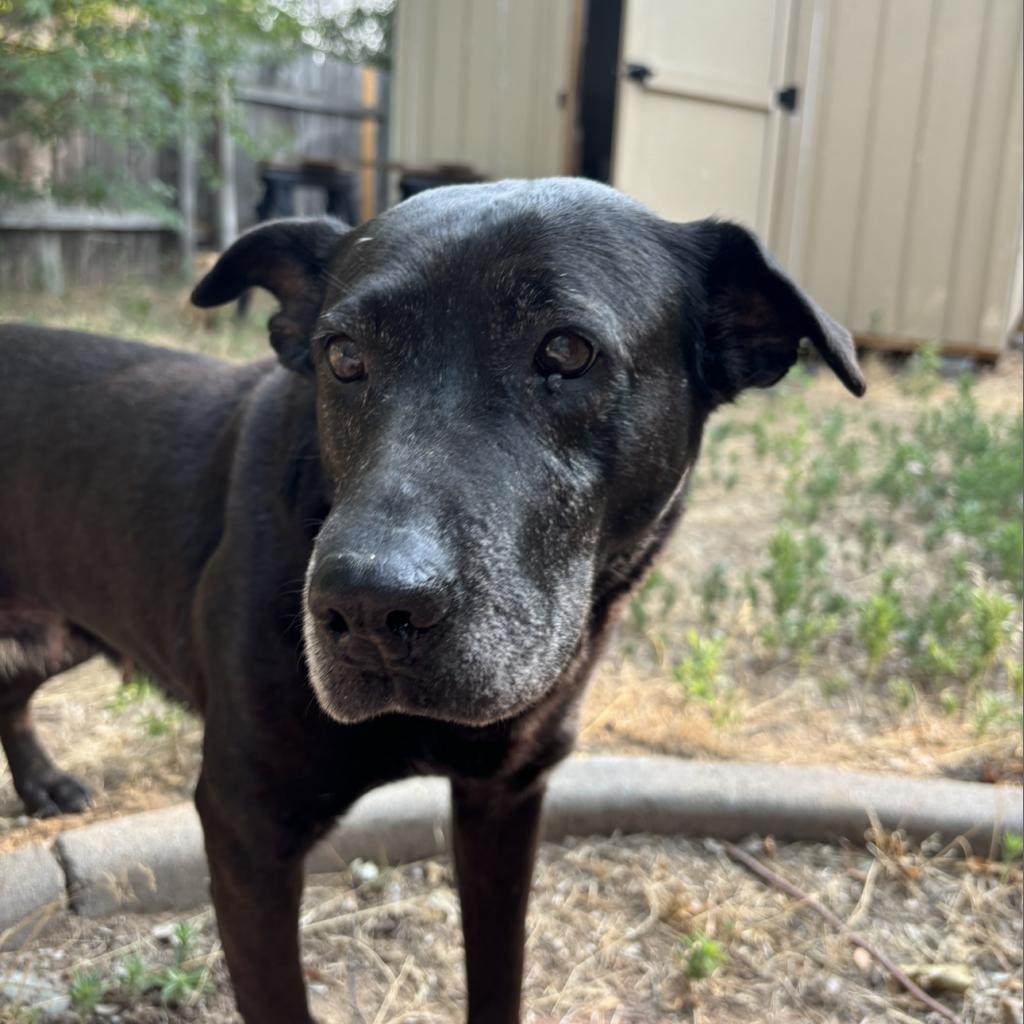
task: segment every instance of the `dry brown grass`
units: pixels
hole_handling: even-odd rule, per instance
[[[121,685],[120,673],[98,658],[56,678],[38,693],[32,705],[43,740],[62,766],[87,782],[94,794],[93,806],[84,814],[41,820],[24,818],[5,760],[0,768],[0,853],[32,841],[47,841],[61,831],[93,821],[161,806],[189,799],[199,770],[201,725],[194,717],[171,707],[155,694],[117,711],[115,704]]]
[[[992,731],[981,730],[966,708],[950,714],[933,695],[916,691],[904,707],[893,698],[885,673],[870,673],[863,652],[841,636],[807,658],[783,657],[765,646],[760,621],[748,601],[725,604],[719,628],[730,637],[726,667],[730,677],[725,699],[716,705],[693,700],[684,706],[682,691],[673,674],[685,629],[705,630],[694,585],[715,562],[737,572],[756,567],[783,514],[783,473],[769,460],[754,459],[749,440],[729,441],[719,459],[739,481],[730,485],[725,473],[701,472],[685,518],[660,567],[664,584],[675,592],[671,614],[638,630],[625,620],[619,641],[602,664],[590,689],[581,731],[582,748],[665,753],[694,757],[835,764],[860,769],[1020,783],[1024,770],[1020,729],[1012,720]],[[924,406],[949,402],[956,384],[943,382],[927,400],[909,397],[888,367],[876,361],[868,367],[869,396],[848,415],[899,424]],[[887,559],[901,568],[901,577],[920,592],[938,586],[939,567],[920,539],[924,524],[897,523],[901,532]],[[1008,356],[997,372],[986,375],[976,388],[979,404],[987,413],[1018,414],[1022,405],[1020,356]],[[868,502],[883,522],[887,511],[875,496],[863,495],[855,509],[845,500],[820,528],[841,550]],[[865,571],[855,562],[831,562],[832,584],[854,600],[864,599],[878,584],[878,570]],[[835,381],[822,375],[803,395],[813,418],[849,401]],[[721,416],[745,423],[781,412],[757,395]],[[1005,653],[1010,660],[1021,660],[1021,630],[1019,617]],[[871,458],[870,437],[863,437],[867,460]]]
[[[798,902],[769,888],[729,861],[716,843],[643,836],[580,840],[542,848],[530,916],[525,1021],[533,1024],[829,1024],[939,1021],[894,987],[877,967],[856,956],[850,943]],[[911,850],[893,835],[866,851],[801,844],[771,846],[771,868],[826,904],[899,963],[914,966],[944,963],[965,964],[972,979],[967,994],[940,996],[968,1024],[1006,1021],[1021,1002],[1021,870],[960,859],[959,853]],[[462,1019],[464,993],[457,901],[444,859],[386,870],[372,883],[357,884],[347,872],[309,887],[303,905],[304,960],[317,1011],[325,1022],[455,1022]],[[156,918],[119,917],[100,922],[71,920],[58,933],[23,953],[0,956],[0,986],[5,973],[23,967],[45,977],[67,979],[84,970],[110,971],[133,954],[152,966],[170,961],[169,951],[152,934]],[[211,982],[195,1005],[176,1012],[134,1005],[122,1018],[136,1023],[187,1020],[223,1024],[236,1020],[209,910],[189,918],[197,930],[194,964],[209,964]],[[725,957],[709,979],[692,981],[687,977],[686,936],[706,935],[720,944]]]

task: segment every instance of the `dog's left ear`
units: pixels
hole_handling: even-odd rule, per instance
[[[740,225],[711,219],[675,225],[673,241],[689,278],[696,277],[698,300],[689,317],[695,338],[692,364],[713,405],[730,400],[746,387],[768,387],[782,378],[797,359],[799,342],[806,337],[853,395],[863,395],[866,385],[858,366],[850,332],[833,320],[784,273],[754,235]]]
[[[348,229],[341,222],[324,218],[296,218],[268,222],[257,226],[242,234],[223,254],[192,291],[191,300],[198,307],[216,306],[237,299],[247,288],[258,286],[269,290],[280,302],[281,308],[268,322],[270,340],[281,361],[287,368],[308,374],[312,372],[310,335],[323,303],[326,285],[326,273],[332,254]]]

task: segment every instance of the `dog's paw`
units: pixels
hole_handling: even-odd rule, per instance
[[[91,801],[91,791],[71,774],[55,772],[42,778],[33,780],[22,787],[21,794],[27,812],[35,817],[47,818],[66,813],[80,812],[86,809]]]

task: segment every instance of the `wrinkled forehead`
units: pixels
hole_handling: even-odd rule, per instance
[[[524,188],[504,185],[438,189],[410,199],[348,235],[332,267],[332,285],[324,311],[330,315],[385,316],[388,310],[422,308],[444,316],[487,309],[515,317],[547,312],[578,319],[609,335],[626,336],[661,311],[676,289],[671,257],[661,241],[657,219],[644,208],[607,189],[583,183],[562,190],[528,182]]]

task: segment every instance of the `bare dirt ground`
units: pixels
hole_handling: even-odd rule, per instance
[[[767,887],[728,860],[716,843],[632,836],[543,846],[530,916],[525,1018],[529,1024],[865,1024],[941,1021],[894,987],[880,969],[799,902]],[[891,835],[868,851],[795,844],[756,850],[776,871],[822,901],[916,977],[940,964],[951,981],[962,975],[968,992],[936,995],[967,1024],[1010,1024],[1021,1017],[1021,909],[1019,868],[965,860],[949,851],[909,852]],[[304,962],[316,1009],[326,1023],[421,1024],[462,1020],[464,995],[457,903],[446,862],[440,859],[384,871],[362,883],[347,872],[307,890],[303,912]],[[0,958],[0,988],[20,970],[49,980],[97,971],[109,977],[134,956],[153,968],[173,961],[164,925],[177,919],[123,916],[98,922],[72,919],[38,948]],[[103,1007],[108,1019],[147,1024],[175,1021],[236,1022],[210,911],[188,917],[192,933],[186,969],[200,969],[203,983],[177,1010],[160,1007],[157,993],[122,1002],[112,995]]]
[[[887,772],[1020,782],[1023,746],[1010,676],[1021,650],[1019,609],[1000,648],[1000,663],[979,682],[937,690],[866,661],[862,650],[841,632],[806,652],[787,654],[767,645],[761,614],[738,591],[719,602],[714,631],[729,639],[710,692],[683,689],[689,630],[709,631],[697,583],[716,562],[735,575],[758,566],[784,512],[786,478],[768,459],[754,458],[748,440],[710,439],[685,518],[652,588],[627,615],[589,692],[578,746],[583,752],[667,753],[697,758],[828,764]],[[531,918],[527,1021],[578,1024],[939,1021],[895,989],[824,922],[726,860],[713,843],[626,836],[543,848]],[[963,851],[906,851],[896,837],[878,837],[868,852],[796,844],[779,847],[770,863],[904,964],[961,964],[969,973],[968,993],[941,996],[969,1024],[1021,1024],[1021,868],[964,858]],[[463,987],[456,905],[444,861],[392,869],[367,882],[345,875],[306,894],[304,934],[307,973],[325,1019],[371,1023],[460,1020]],[[0,852],[92,820],[188,799],[198,770],[199,724],[143,686],[124,691],[118,673],[96,660],[49,683],[34,701],[40,730],[59,762],[93,787],[97,801],[86,815],[43,822],[23,818],[5,765],[0,768]],[[123,917],[101,922],[72,920],[18,953],[0,955],[0,989],[26,969],[60,987],[89,971],[111,972],[133,955],[154,966],[173,962],[172,950],[152,934],[163,919]],[[174,299],[159,296],[98,304],[4,308],[6,314],[196,346],[234,358],[264,350],[260,331],[221,319],[210,332]],[[194,917],[189,968],[207,968],[200,992],[172,1011],[152,993],[106,1009],[123,1022],[234,1020],[209,911]],[[814,428],[833,408],[899,425],[926,402],[938,408],[952,400],[955,382],[941,382],[927,399],[908,395],[886,366],[874,365],[868,398],[858,406],[823,375],[799,386],[806,405],[792,429]],[[976,386],[982,409],[1015,416],[1021,410],[1020,361],[1013,356]],[[905,523],[892,520],[899,534],[891,550],[910,587],[932,585],[935,560]],[[792,408],[754,393],[712,421],[785,427]],[[875,592],[879,574],[839,560],[829,570],[837,585],[857,601]],[[841,544],[864,510],[840,503],[820,529]]]

